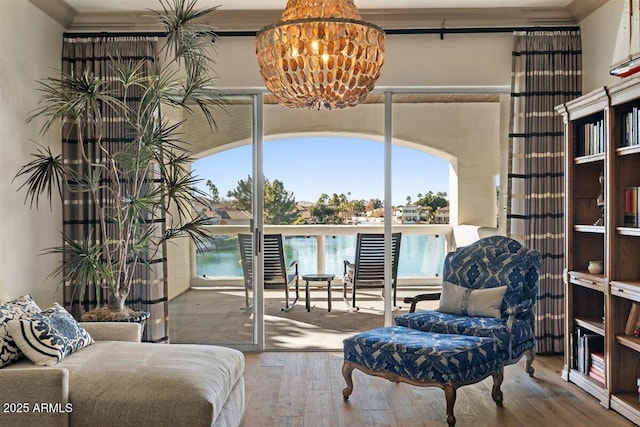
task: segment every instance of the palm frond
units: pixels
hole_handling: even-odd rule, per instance
[[[21,167],[12,182],[17,178],[26,176],[26,181],[20,185],[18,191],[26,187],[25,205],[30,199],[30,207],[38,207],[40,196],[44,194],[49,200],[52,209],[52,197],[55,190],[62,200],[63,194],[63,187],[68,178],[73,172],[64,165],[61,155],[53,155],[50,148],[39,145],[37,152],[31,155],[35,159]]]
[[[108,286],[112,286],[113,282],[113,272],[110,267],[103,259],[104,246],[100,244],[91,244],[92,232],[81,240],[81,242],[77,242],[63,234],[63,238],[64,242],[63,246],[49,248],[44,252],[47,254],[53,254],[62,255],[64,261],[48,276],[53,277],[61,276],[61,282],[76,283],[80,286],[87,286],[92,283],[96,288]]]
[[[195,244],[198,252],[202,253],[206,251],[206,245],[209,241],[210,235],[207,229],[209,219],[202,216],[200,216],[190,221],[186,222],[174,227],[168,227],[165,231],[163,238],[163,240],[170,240],[175,238],[188,236]]]
[[[109,108],[127,110],[126,105],[118,99],[106,80],[97,77],[86,69],[83,73],[71,75],[63,74],[61,78],[48,77],[38,82],[39,91],[43,93],[39,107],[32,111],[28,117],[27,123],[38,117],[45,117],[45,121],[41,128],[41,134],[45,134],[56,123],[72,122],[81,125],[91,123],[102,124],[102,108]]]

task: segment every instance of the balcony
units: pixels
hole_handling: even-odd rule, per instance
[[[283,234],[285,241],[298,240],[291,245],[300,246],[300,239],[308,239],[312,242],[303,242],[307,252],[315,251],[315,262],[300,258],[300,274],[322,272],[334,273],[338,283],[342,274],[342,260],[346,259],[353,260],[353,253],[348,250],[355,250],[355,237],[357,233],[384,233],[384,224],[368,225],[265,225],[263,232]],[[393,231],[403,233],[403,239],[401,247],[398,283],[399,288],[410,288],[439,285],[441,281],[440,274],[445,254],[453,247],[453,228],[449,225],[428,225],[412,224],[410,225],[393,225]],[[217,259],[211,255],[199,256],[192,252],[192,269],[195,273],[191,280],[191,287],[232,286],[243,286],[241,269],[237,265],[239,255],[232,259],[227,255],[222,259]],[[248,226],[215,225],[208,228],[212,236],[223,236],[234,237],[238,234],[250,232]],[[221,266],[220,271],[236,271],[232,274],[217,274],[214,268],[208,275],[201,265],[197,265],[196,257],[200,261],[209,263],[214,262],[235,263],[235,265]],[[336,254],[336,247],[328,240],[342,237],[353,237],[353,245],[349,245],[349,240],[342,242],[340,250]]]
[[[338,264],[338,272],[331,265],[335,254],[328,253],[334,246],[330,240],[342,236],[353,238],[355,251],[355,235],[359,232],[383,233],[384,225],[362,225],[307,225],[265,226],[264,233],[280,233],[289,238],[303,239],[312,248],[315,259],[310,268],[337,274],[332,286],[332,311],[328,312],[328,293],[321,282],[311,282],[311,312],[305,310],[304,281],[300,280],[300,299],[294,309],[288,312],[280,311],[284,304],[284,293],[282,289],[264,289],[264,328],[265,348],[269,350],[336,350],[341,348],[342,340],[355,332],[384,326],[384,302],[379,289],[364,289],[358,292],[358,304],[362,309],[352,313],[342,299],[342,265]],[[252,349],[250,344],[256,335],[256,323],[252,311],[245,309],[244,283],[242,277],[218,276],[196,277],[196,252],[189,241],[169,246],[169,310],[171,318],[171,342],[179,343],[225,344],[242,349]],[[412,224],[408,225],[393,225],[393,231],[403,232],[399,266],[406,260],[443,259],[445,254],[456,246],[463,246],[480,237],[496,233],[497,229],[465,225],[461,226]],[[441,266],[429,269],[433,274],[405,275],[399,267],[397,306],[392,312],[397,313],[407,312],[409,305],[403,303],[403,298],[436,288],[441,284]],[[249,226],[208,226],[212,236],[235,236],[249,231]],[[436,242],[435,245],[413,245],[411,241],[415,237],[424,242],[424,236]],[[437,308],[437,302],[426,302],[422,308]],[[338,254],[337,259],[354,259],[346,254]],[[301,269],[300,274],[315,272]],[[405,251],[409,251],[411,256],[403,256]],[[435,247],[438,252],[429,252]]]

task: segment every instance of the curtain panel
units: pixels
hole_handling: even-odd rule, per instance
[[[62,71],[64,75],[80,74],[87,70],[97,77],[109,80],[114,74],[111,64],[116,60],[125,61],[144,61],[144,71],[146,75],[157,74],[157,38],[108,36],[102,37],[81,37],[65,36],[63,43]],[[159,342],[168,342],[168,303],[167,296],[165,246],[151,258],[150,265],[138,266],[126,304],[131,309],[148,311],[151,315],[146,324],[142,341]],[[102,233],[95,207],[90,195],[66,190],[64,195],[63,228],[65,235],[78,242],[88,238],[94,244]],[[112,150],[130,141],[131,137],[125,125],[125,118],[120,116],[111,109],[104,109],[103,118],[108,125],[103,127],[102,143]],[[72,283],[64,283],[64,305],[76,316],[85,311],[107,303],[105,293],[97,294],[93,287],[88,287],[83,299],[79,300]],[[78,173],[86,172],[77,140],[69,136],[74,134],[63,128],[62,141],[62,153],[65,163],[74,167]],[[104,161],[104,154],[96,143],[95,130],[89,129],[84,136],[84,145],[87,155],[95,162]],[[139,88],[131,88],[127,98],[131,107],[135,108],[140,97]],[[162,229],[165,221],[164,216],[154,219]],[[106,198],[108,193],[104,192],[102,196]],[[107,181],[103,185],[111,185]]]
[[[508,234],[525,245],[539,250],[542,255],[542,268],[536,312],[536,351],[540,353],[557,353],[563,351],[564,327],[564,287],[562,275],[564,260],[564,132],[561,116],[556,114],[554,107],[582,95],[581,37],[579,30],[567,31],[531,31],[514,33],[512,60],[511,106],[511,125],[509,139],[509,157],[507,224]]]

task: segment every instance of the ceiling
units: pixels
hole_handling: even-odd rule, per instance
[[[488,27],[574,25],[609,0],[354,0],[363,19],[387,29],[461,27]],[[156,0],[28,0],[58,21],[69,31],[154,31],[155,21],[149,12],[150,9],[160,9],[160,2]],[[209,23],[216,31],[256,31],[266,25],[278,21],[287,1],[281,0],[198,0],[198,7],[219,6]]]

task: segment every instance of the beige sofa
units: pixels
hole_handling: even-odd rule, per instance
[[[0,426],[212,426],[239,426],[244,407],[244,357],[240,351],[218,346],[178,344],[171,345],[140,343],[140,326],[132,323],[81,323],[95,340],[93,344],[68,356],[54,366],[42,367],[34,365],[26,358],[0,369]]]

